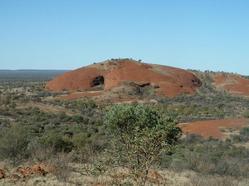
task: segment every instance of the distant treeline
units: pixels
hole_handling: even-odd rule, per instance
[[[46,81],[51,79],[60,74],[67,72],[67,70],[0,70],[0,81],[18,81],[16,80],[25,81],[31,81],[29,80],[36,81]]]

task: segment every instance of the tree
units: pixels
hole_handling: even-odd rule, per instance
[[[114,162],[119,166],[123,166],[129,168],[136,181],[140,185],[145,185],[147,179],[148,173],[153,164],[158,160],[162,152],[171,152],[173,146],[174,146],[181,134],[181,130],[177,127],[174,119],[164,114],[155,108],[143,105],[113,105],[106,114],[105,119],[105,123],[110,136],[112,137],[112,148],[115,152],[113,157],[116,161]]]

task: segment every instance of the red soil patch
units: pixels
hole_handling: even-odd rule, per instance
[[[124,60],[111,61],[107,61],[103,63],[96,64],[85,67],[69,72],[57,77],[53,80],[47,83],[46,89],[52,91],[61,91],[65,90],[74,91],[88,91],[93,89],[93,81],[95,81],[97,77],[104,77],[104,84],[101,88],[105,91],[109,91],[114,88],[121,86],[125,83],[130,82],[136,83],[137,85],[142,86],[152,85],[155,89],[156,94],[164,96],[173,97],[183,93],[191,94],[195,93],[196,89],[201,86],[200,80],[192,73],[181,69],[158,65],[154,65],[141,63],[131,60],[124,59]],[[71,97],[75,97],[71,95]]]
[[[53,172],[55,169],[55,167],[41,163],[42,164],[36,164],[31,167],[21,167],[17,168],[16,173],[20,174],[23,178],[30,177],[28,176],[35,175],[40,175],[44,176],[49,173]]]
[[[239,95],[248,96],[249,96],[249,79],[244,78],[238,75],[224,74],[217,74],[213,76],[215,86],[219,88],[221,88],[231,93]]]
[[[25,167],[18,167],[14,173],[10,173],[9,175],[6,175],[4,170],[2,169],[0,169],[0,179],[9,178],[12,180],[18,180],[22,178],[27,178],[33,175],[36,175],[45,176],[49,173],[51,173],[55,171],[56,167],[42,163],[38,164],[36,164],[30,167],[29,166]]]
[[[240,118],[242,119],[230,119],[216,120],[198,121],[190,123],[179,124],[180,128],[182,129],[183,133],[188,134],[196,134],[200,135],[205,138],[214,137],[212,138],[222,139],[224,136],[220,129],[223,128],[231,128],[238,129],[244,127],[249,121],[248,119]]]

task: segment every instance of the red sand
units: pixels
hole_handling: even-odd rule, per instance
[[[244,78],[238,75],[222,74],[218,74],[213,76],[214,82],[215,85],[219,88],[221,88],[229,92],[237,95],[248,96],[249,96],[249,79]]]
[[[74,91],[87,91],[92,89],[91,84],[95,77],[99,76],[103,76],[105,80],[104,87],[104,91],[108,91],[113,88],[121,86],[124,82],[133,82],[140,85],[149,83],[150,85],[154,85],[158,87],[156,91],[158,95],[173,97],[183,93],[191,94],[195,93],[196,89],[201,86],[201,81],[192,73],[185,70],[180,69],[166,66],[146,64],[137,62],[132,60],[121,60],[117,62],[115,61],[109,61],[102,63],[92,65],[75,70],[64,74],[57,77],[53,80],[47,83],[46,89],[52,91],[57,91],[57,92],[65,90]]]
[[[223,128],[230,128],[239,129],[246,125],[248,122],[249,124],[249,120],[244,118],[240,118],[242,119],[230,119],[216,120],[198,121],[189,123],[179,124],[180,128],[182,129],[183,133],[188,134],[196,134],[200,135],[205,138],[214,137],[212,138],[222,139],[224,136],[220,129]]]

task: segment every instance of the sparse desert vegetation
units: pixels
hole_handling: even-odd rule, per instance
[[[156,0],[122,0],[95,0],[0,0],[0,186],[249,186],[249,18],[249,0],[235,1],[229,0]]]
[[[50,93],[44,90],[46,80],[21,80],[1,81],[0,110],[0,185],[127,185],[218,185],[248,185],[249,143],[248,123],[244,124],[242,128],[221,128],[220,133],[226,133],[226,138],[215,139],[211,138],[205,138],[195,133],[182,133],[179,123],[185,123],[202,120],[213,120],[237,118],[248,118],[249,98],[233,95],[216,89],[211,82],[209,73],[195,72],[204,84],[195,95],[181,95],[173,98],[153,97],[157,101],[152,102],[148,101],[116,104],[106,101],[95,101],[91,98],[87,97],[75,100],[60,99],[59,95],[65,94],[65,92]]]

